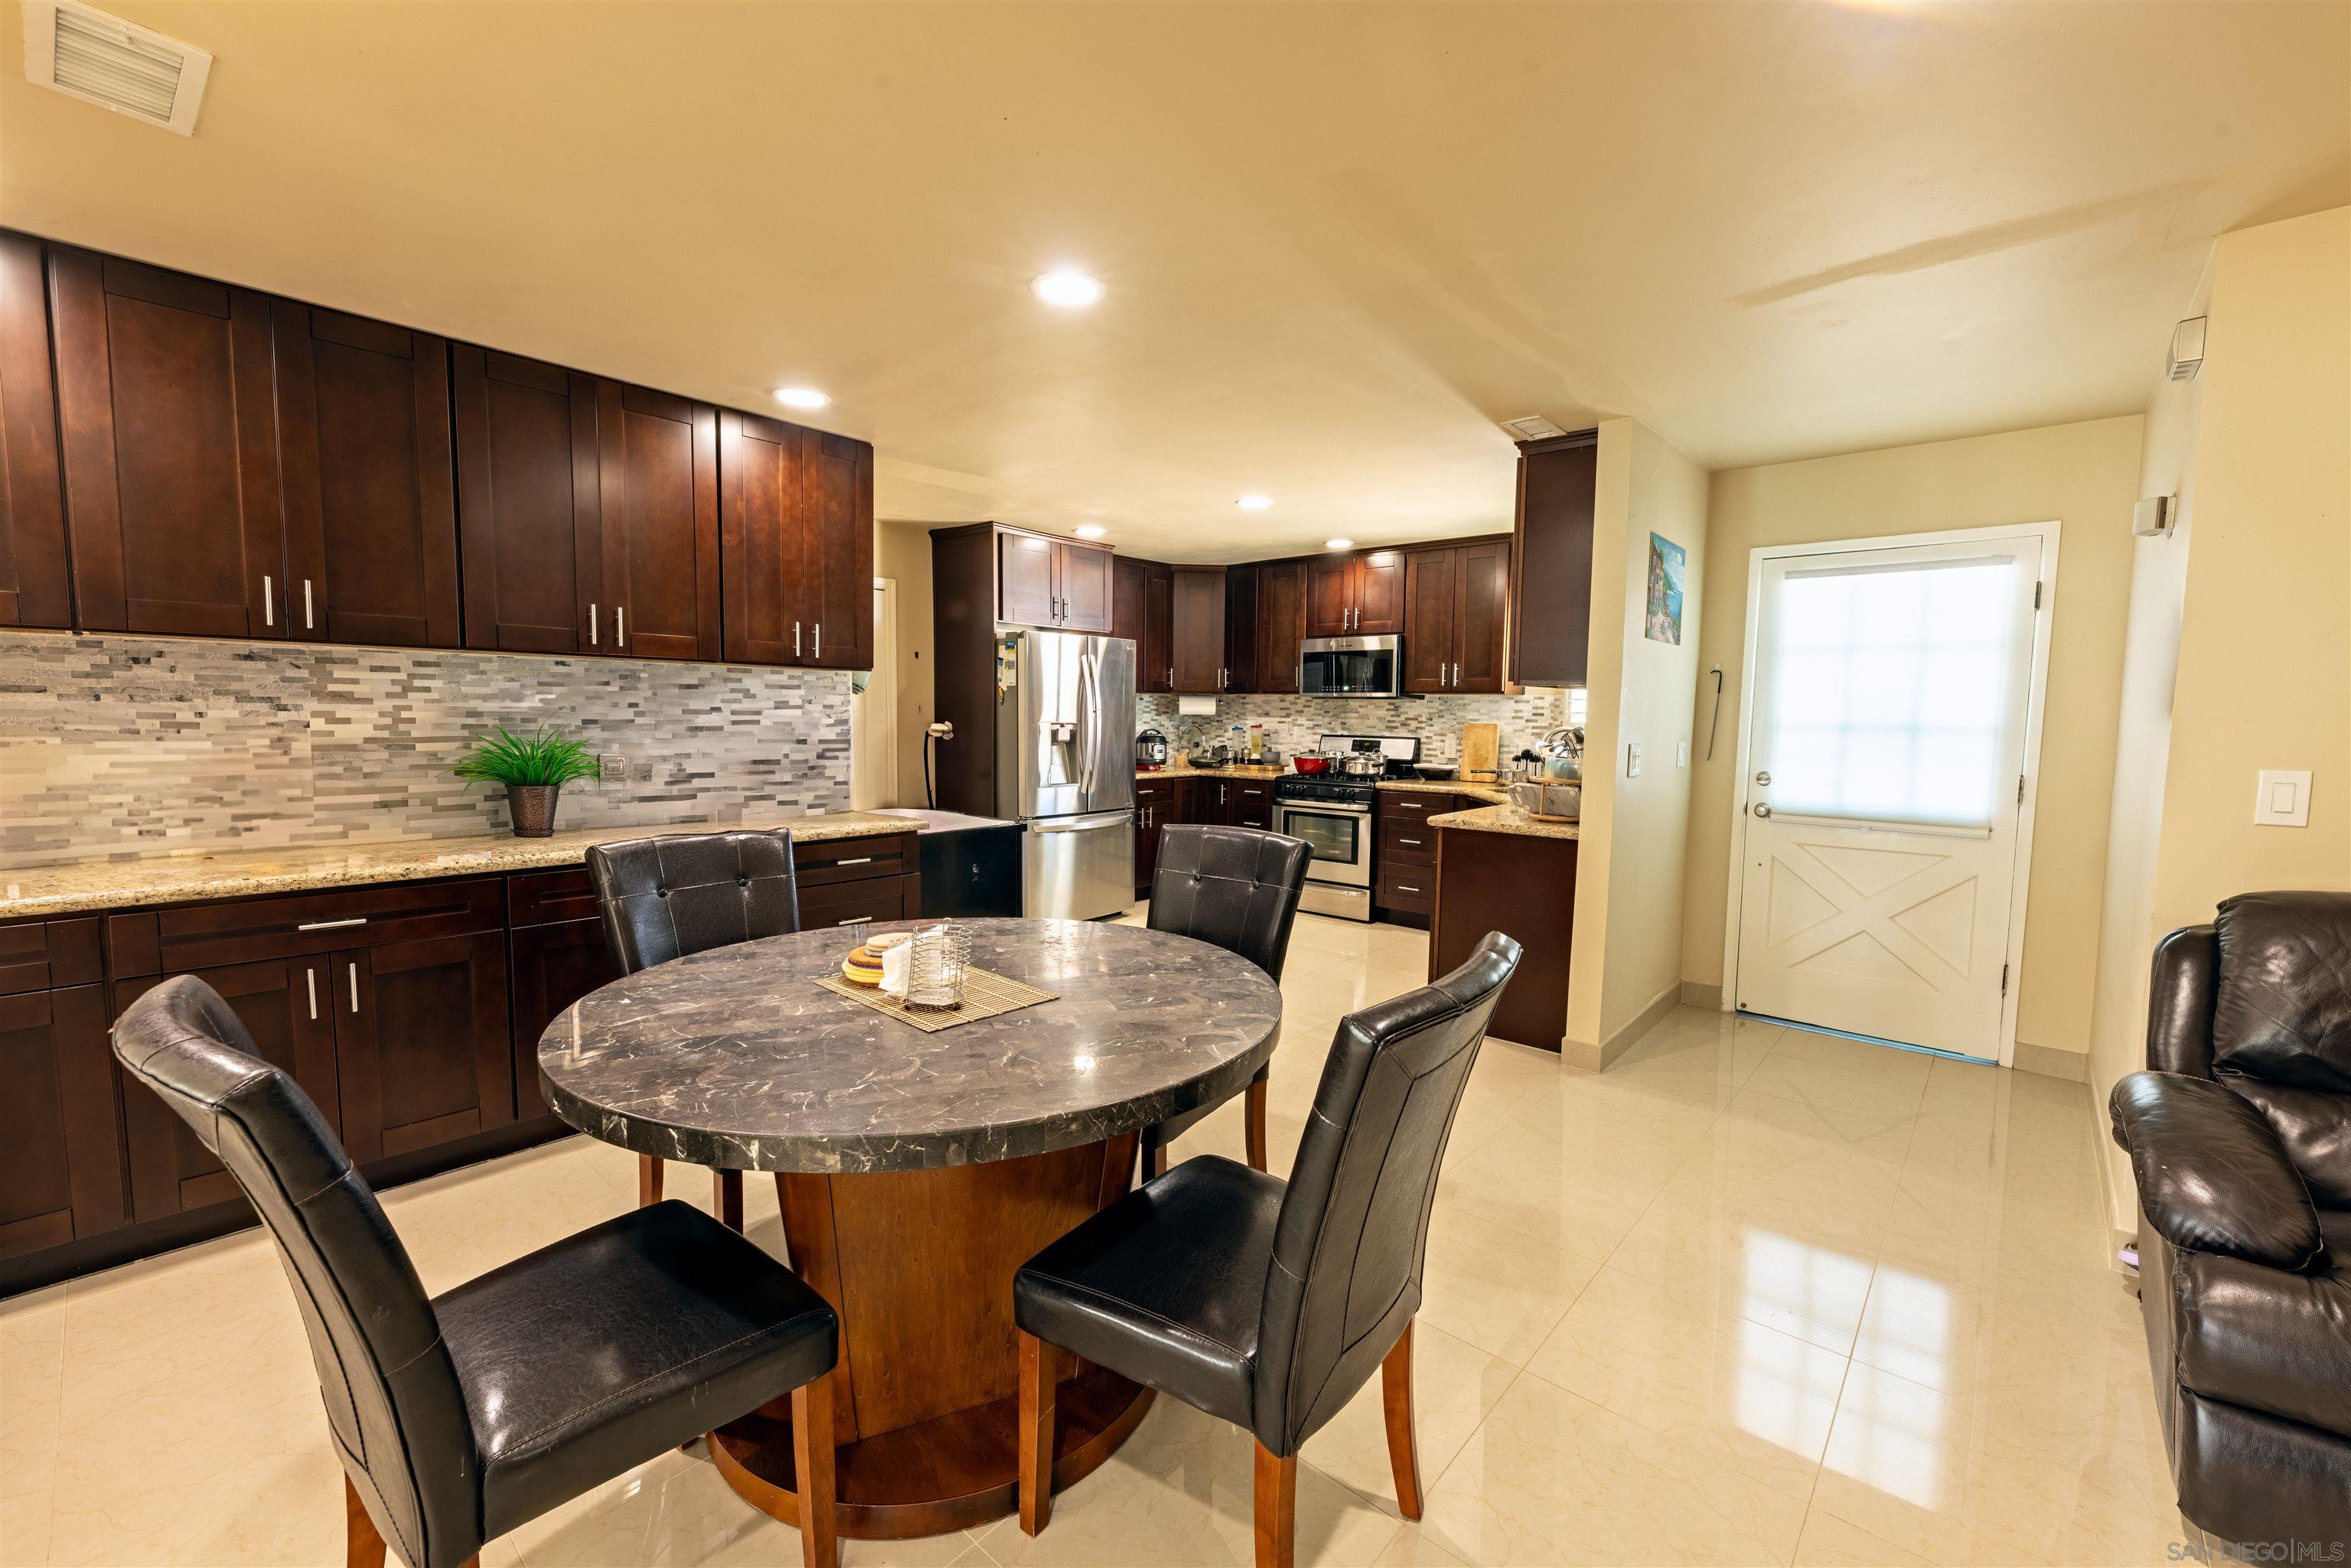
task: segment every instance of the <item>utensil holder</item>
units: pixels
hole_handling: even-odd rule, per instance
[[[961,1007],[970,955],[970,933],[967,927],[949,923],[916,932],[909,945],[905,1004],[910,1008],[948,1010]]]

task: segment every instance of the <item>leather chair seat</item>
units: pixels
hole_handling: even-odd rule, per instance
[[[2186,1387],[2199,1395],[2308,1424],[2336,1434],[2351,1434],[2351,1211],[2333,1210],[2318,1214],[2327,1256],[2310,1272],[2289,1273],[2236,1258],[2207,1253],[2180,1256],[2172,1287],[2179,1293],[2181,1318],[2194,1326],[2177,1344],[2179,1376]]]
[[[1252,1425],[1252,1378],[1267,1281],[1286,1183],[1221,1156],[1197,1156],[1101,1211],[1040,1252],[1015,1276],[1015,1316],[1019,1328],[1239,1426]]]
[[[483,1534],[493,1538],[616,1475],[756,1409],[780,1387],[800,1385],[824,1375],[836,1359],[837,1323],[831,1309],[811,1289],[762,1249],[692,1207],[674,1200],[639,1209],[559,1241],[436,1297],[432,1302],[463,1389],[482,1458]]]

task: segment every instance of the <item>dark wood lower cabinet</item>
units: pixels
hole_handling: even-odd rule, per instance
[[[94,984],[0,997],[0,1258],[84,1239],[124,1223],[126,1211],[114,1071],[109,1051],[105,987]]]
[[[1437,841],[1437,879],[1427,974],[1432,980],[1464,964],[1487,932],[1499,931],[1518,940],[1525,949],[1524,959],[1491,1019],[1492,1036],[1550,1051],[1562,1051],[1573,933],[1578,842],[1569,840],[1448,828],[1434,830]]]
[[[353,1159],[361,1164],[483,1133],[514,1120],[513,1062],[509,1042],[504,940],[495,932],[343,951],[334,955],[332,978],[337,1059],[341,1081],[341,1137]]]
[[[541,1091],[538,1069],[538,1044],[551,1020],[578,998],[620,977],[600,918],[587,917],[513,929],[508,936],[513,1071],[517,1116],[524,1121],[551,1113]]]

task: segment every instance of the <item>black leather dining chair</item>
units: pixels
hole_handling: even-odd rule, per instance
[[[1014,1304],[1019,1356],[1019,1526],[1033,1536],[1048,1524],[1055,1436],[1055,1388],[1065,1355],[1081,1356],[1254,1432],[1255,1554],[1260,1568],[1290,1568],[1294,1553],[1297,1452],[1380,1369],[1398,1509],[1409,1520],[1422,1513],[1411,1404],[1411,1337],[1439,1166],[1454,1117],[1497,1001],[1520,960],[1520,944],[1491,932],[1459,969],[1428,986],[1353,1014],[1340,1022],[1289,1182],[1213,1155],[1191,1159],[1111,1205],[1033,1257],[1015,1276]]]
[[[650,837],[591,846],[585,857],[612,957],[623,976],[676,958],[761,937],[797,933],[799,929],[794,857],[788,830]],[[740,1171],[714,1170],[714,1206],[721,1220],[739,1231],[743,1227],[743,1189]],[[664,1186],[663,1160],[653,1155],[638,1155],[640,1206],[661,1202]]]
[[[1244,827],[1191,824],[1163,828],[1147,916],[1148,928],[1196,938],[1238,954],[1280,982],[1311,854],[1310,844],[1292,837]],[[1224,1103],[1222,1100],[1202,1105],[1144,1132],[1141,1141],[1144,1171],[1153,1177],[1165,1172],[1171,1141]],[[1244,1090],[1246,1149],[1250,1168],[1266,1171],[1268,1068],[1260,1068]]]
[[[789,1394],[801,1470],[803,1560],[811,1568],[835,1564],[831,1428],[839,1323],[821,1297],[752,1243],[682,1202],[657,1203],[575,1234],[429,1299],[395,1230],[318,1108],[288,1074],[255,1054],[247,1030],[217,992],[184,975],[146,992],[114,1026],[113,1051],[131,1075],[159,1094],[225,1166],[266,1225],[293,1287],[321,1386],[331,1438],[344,1468],[349,1563],[380,1566],[388,1542],[412,1568],[453,1568],[475,1562],[483,1543],[663,1453]]]

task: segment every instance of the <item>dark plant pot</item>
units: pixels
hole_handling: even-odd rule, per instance
[[[514,836],[540,838],[552,836],[554,818],[560,789],[560,785],[521,785],[508,784],[507,788]]]

